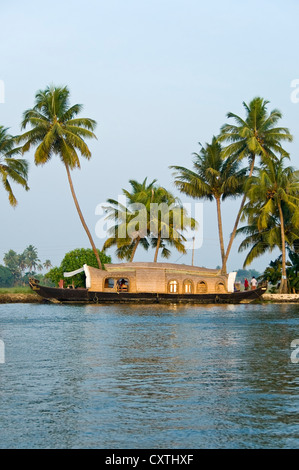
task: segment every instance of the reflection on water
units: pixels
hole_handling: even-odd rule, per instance
[[[174,448],[299,448],[299,365],[290,361],[292,339],[299,338],[297,305],[163,306],[100,306],[16,305],[0,305],[0,338],[5,342],[6,364],[0,364],[0,404],[1,448]]]

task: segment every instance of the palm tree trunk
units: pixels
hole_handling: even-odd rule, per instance
[[[221,211],[221,204],[220,197],[216,197],[217,210],[218,228],[219,237],[221,254],[222,264],[222,268],[221,272],[222,274],[226,274],[226,270],[225,253],[224,243],[223,236],[222,220]]]
[[[133,262],[133,259],[135,255],[138,245],[140,241],[140,237],[137,237],[135,240],[135,244],[133,249],[132,252],[130,259],[130,262]]]
[[[69,167],[66,163],[65,165],[68,177],[68,179],[71,191],[77,211],[79,215],[79,217],[88,237],[95,255],[98,263],[99,269],[103,269],[102,266],[99,255],[93,240],[90,232],[85,221],[81,210],[75,193]]]
[[[239,223],[246,200],[246,194],[244,194],[241,203],[240,207],[231,236],[227,248],[223,264],[226,266],[232,245],[236,235],[236,233]],[[252,176],[254,168],[255,159],[255,155],[253,155],[252,161],[250,169],[249,178]]]
[[[159,247],[160,249],[161,238],[161,234],[159,233],[157,241],[157,244],[155,252],[154,262],[157,262]]]
[[[285,240],[284,221],[283,214],[281,206],[281,202],[279,200],[278,205],[279,214],[280,218],[281,230],[282,254],[282,275],[280,287],[280,293],[287,293],[288,289],[287,283],[286,266],[286,247]]]

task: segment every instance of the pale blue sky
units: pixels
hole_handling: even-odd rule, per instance
[[[110,197],[116,198],[123,188],[127,188],[129,179],[157,178],[160,184],[174,190],[169,164],[192,166],[192,153],[199,150],[198,142],[207,143],[225,121],[228,111],[243,115],[242,102],[259,95],[270,101],[269,109],[279,108],[284,116],[282,125],[289,127],[294,136],[294,142],[288,146],[294,166],[299,167],[298,121],[299,105],[291,102],[291,81],[299,77],[298,52],[298,30],[299,4],[294,0],[227,1],[173,0],[120,0],[52,1],[48,4],[37,1],[1,1],[0,79],[5,82],[5,103],[0,105],[0,124],[10,128],[12,134],[19,134],[22,112],[33,105],[35,92],[49,84],[66,85],[70,88],[72,103],[84,103],[83,115],[94,119],[99,123],[96,132],[98,139],[90,144],[93,155],[92,160],[82,164],[82,170],[73,172],[74,184],[86,219],[93,233],[99,217],[95,215],[95,207]],[[79,221],[70,193],[64,168],[57,159],[44,167],[34,167],[32,153],[26,156],[31,163],[28,193],[16,188],[19,205],[15,210],[9,207],[4,190],[0,191],[1,218],[0,247],[0,263],[5,252],[11,248],[20,253],[29,243],[36,246],[43,261],[48,258],[55,264],[59,264],[65,252],[77,247],[89,247],[88,241]],[[215,206],[204,202],[203,245],[195,254],[195,264],[213,268],[220,263]],[[239,203],[228,201],[223,206],[224,227],[227,241]],[[244,254],[237,254],[238,238],[234,245],[228,267],[233,270],[242,266]],[[252,268],[263,269],[271,258],[270,254],[253,263]],[[152,259],[154,254],[145,255],[140,249],[135,260]],[[178,262],[191,263],[190,253]],[[174,252],[171,261],[177,261],[179,254]],[[104,240],[96,239],[100,249]]]

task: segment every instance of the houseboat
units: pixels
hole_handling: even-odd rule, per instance
[[[106,264],[103,270],[85,265],[80,269],[71,273],[64,273],[64,277],[71,277],[81,272],[85,273],[86,288],[69,288],[60,287],[56,288],[43,286],[37,281],[33,279],[30,280],[30,286],[34,291],[48,301],[67,303],[131,303],[159,303],[163,304],[176,303],[189,303],[193,304],[210,303],[248,303],[259,299],[266,289],[265,287],[259,287],[254,290],[239,292],[234,290],[236,272],[223,275],[220,270],[200,267],[167,263],[131,262],[132,263]]]

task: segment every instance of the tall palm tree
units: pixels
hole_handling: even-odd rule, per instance
[[[218,231],[222,264],[222,273],[225,274],[227,269],[226,262],[221,212],[221,202],[228,197],[235,197],[242,193],[246,173],[246,169],[239,169],[239,162],[236,158],[229,157],[224,161],[222,148],[215,135],[211,143],[202,148],[199,154],[195,153],[195,157],[192,170],[179,166],[172,166],[171,168],[177,170],[174,174],[176,187],[183,193],[194,198],[200,199],[215,200],[217,208]]]
[[[25,260],[26,266],[27,266],[30,272],[32,272],[37,269],[38,265],[40,264],[40,260],[38,256],[38,252],[37,248],[32,245],[29,245],[24,251],[23,256],[24,254]]]
[[[31,147],[36,147],[34,158],[36,165],[43,165],[49,161],[53,155],[57,155],[65,167],[72,195],[79,217],[88,237],[100,269],[102,266],[98,252],[79,205],[74,188],[71,176],[71,169],[80,168],[79,154],[88,159],[91,159],[91,153],[84,139],[93,138],[97,138],[93,132],[96,126],[96,122],[89,118],[76,117],[82,110],[82,105],[78,104],[70,106],[70,93],[68,87],[57,87],[51,86],[43,90],[38,91],[35,97],[35,104],[33,108],[24,112],[22,124],[22,130],[30,125],[31,129],[18,137],[18,142],[25,142],[22,148],[24,152],[30,151]]]
[[[287,237],[286,226],[286,214],[288,214],[290,224],[295,230],[294,237],[298,237],[299,219],[299,183],[293,168],[289,166],[285,167],[285,157],[282,157],[277,161],[269,159],[265,160],[263,166],[258,170],[257,175],[250,178],[247,183],[247,188],[246,192],[249,200],[244,209],[244,213],[248,218],[249,224],[255,224],[259,232],[269,231],[269,227],[273,226],[273,219],[276,215],[279,221],[280,233],[280,247],[282,254],[282,275],[280,287],[280,292],[283,293],[287,292],[286,251],[286,242],[290,244],[294,242],[290,235]],[[274,229],[271,240],[268,235],[265,242],[272,246],[277,243],[277,230]]]
[[[25,190],[30,190],[27,184],[28,174],[28,163],[26,160],[14,157],[20,153],[20,149],[15,147],[15,139],[8,133],[8,129],[0,125],[0,177],[4,188],[8,194],[10,204],[13,206],[17,206],[17,200],[12,190],[11,182],[19,184],[25,188]]]
[[[259,219],[260,213],[258,208],[248,203],[244,208],[242,218],[243,220],[247,219],[247,225],[240,227],[235,234],[244,236],[239,248],[239,252],[243,252],[249,249],[244,261],[243,266],[244,268],[252,263],[254,259],[263,255],[268,252],[272,252],[273,250],[282,246],[281,239],[281,229],[278,208],[274,213],[269,215],[266,227],[262,229],[259,224]],[[293,250],[299,235],[299,229],[294,226],[292,222],[293,212],[292,214],[285,204],[282,204],[283,215],[284,219],[285,239],[288,248]]]
[[[233,113],[228,113],[226,117],[234,119],[235,124],[226,124],[222,126],[219,141],[223,142],[228,142],[223,154],[225,158],[233,155],[240,160],[248,159],[249,163],[249,178],[253,174],[256,158],[259,156],[262,162],[266,159],[270,159],[277,160],[277,155],[288,157],[288,153],[282,146],[282,142],[292,142],[292,136],[287,128],[275,126],[282,117],[281,111],[275,109],[268,113],[267,108],[269,102],[260,97],[255,97],[248,105],[243,101],[246,114],[244,119]],[[243,208],[246,201],[246,194],[244,194],[241,203],[239,211],[237,215],[235,223],[227,248],[225,255],[225,263],[226,263],[233,243],[240,220]]]

